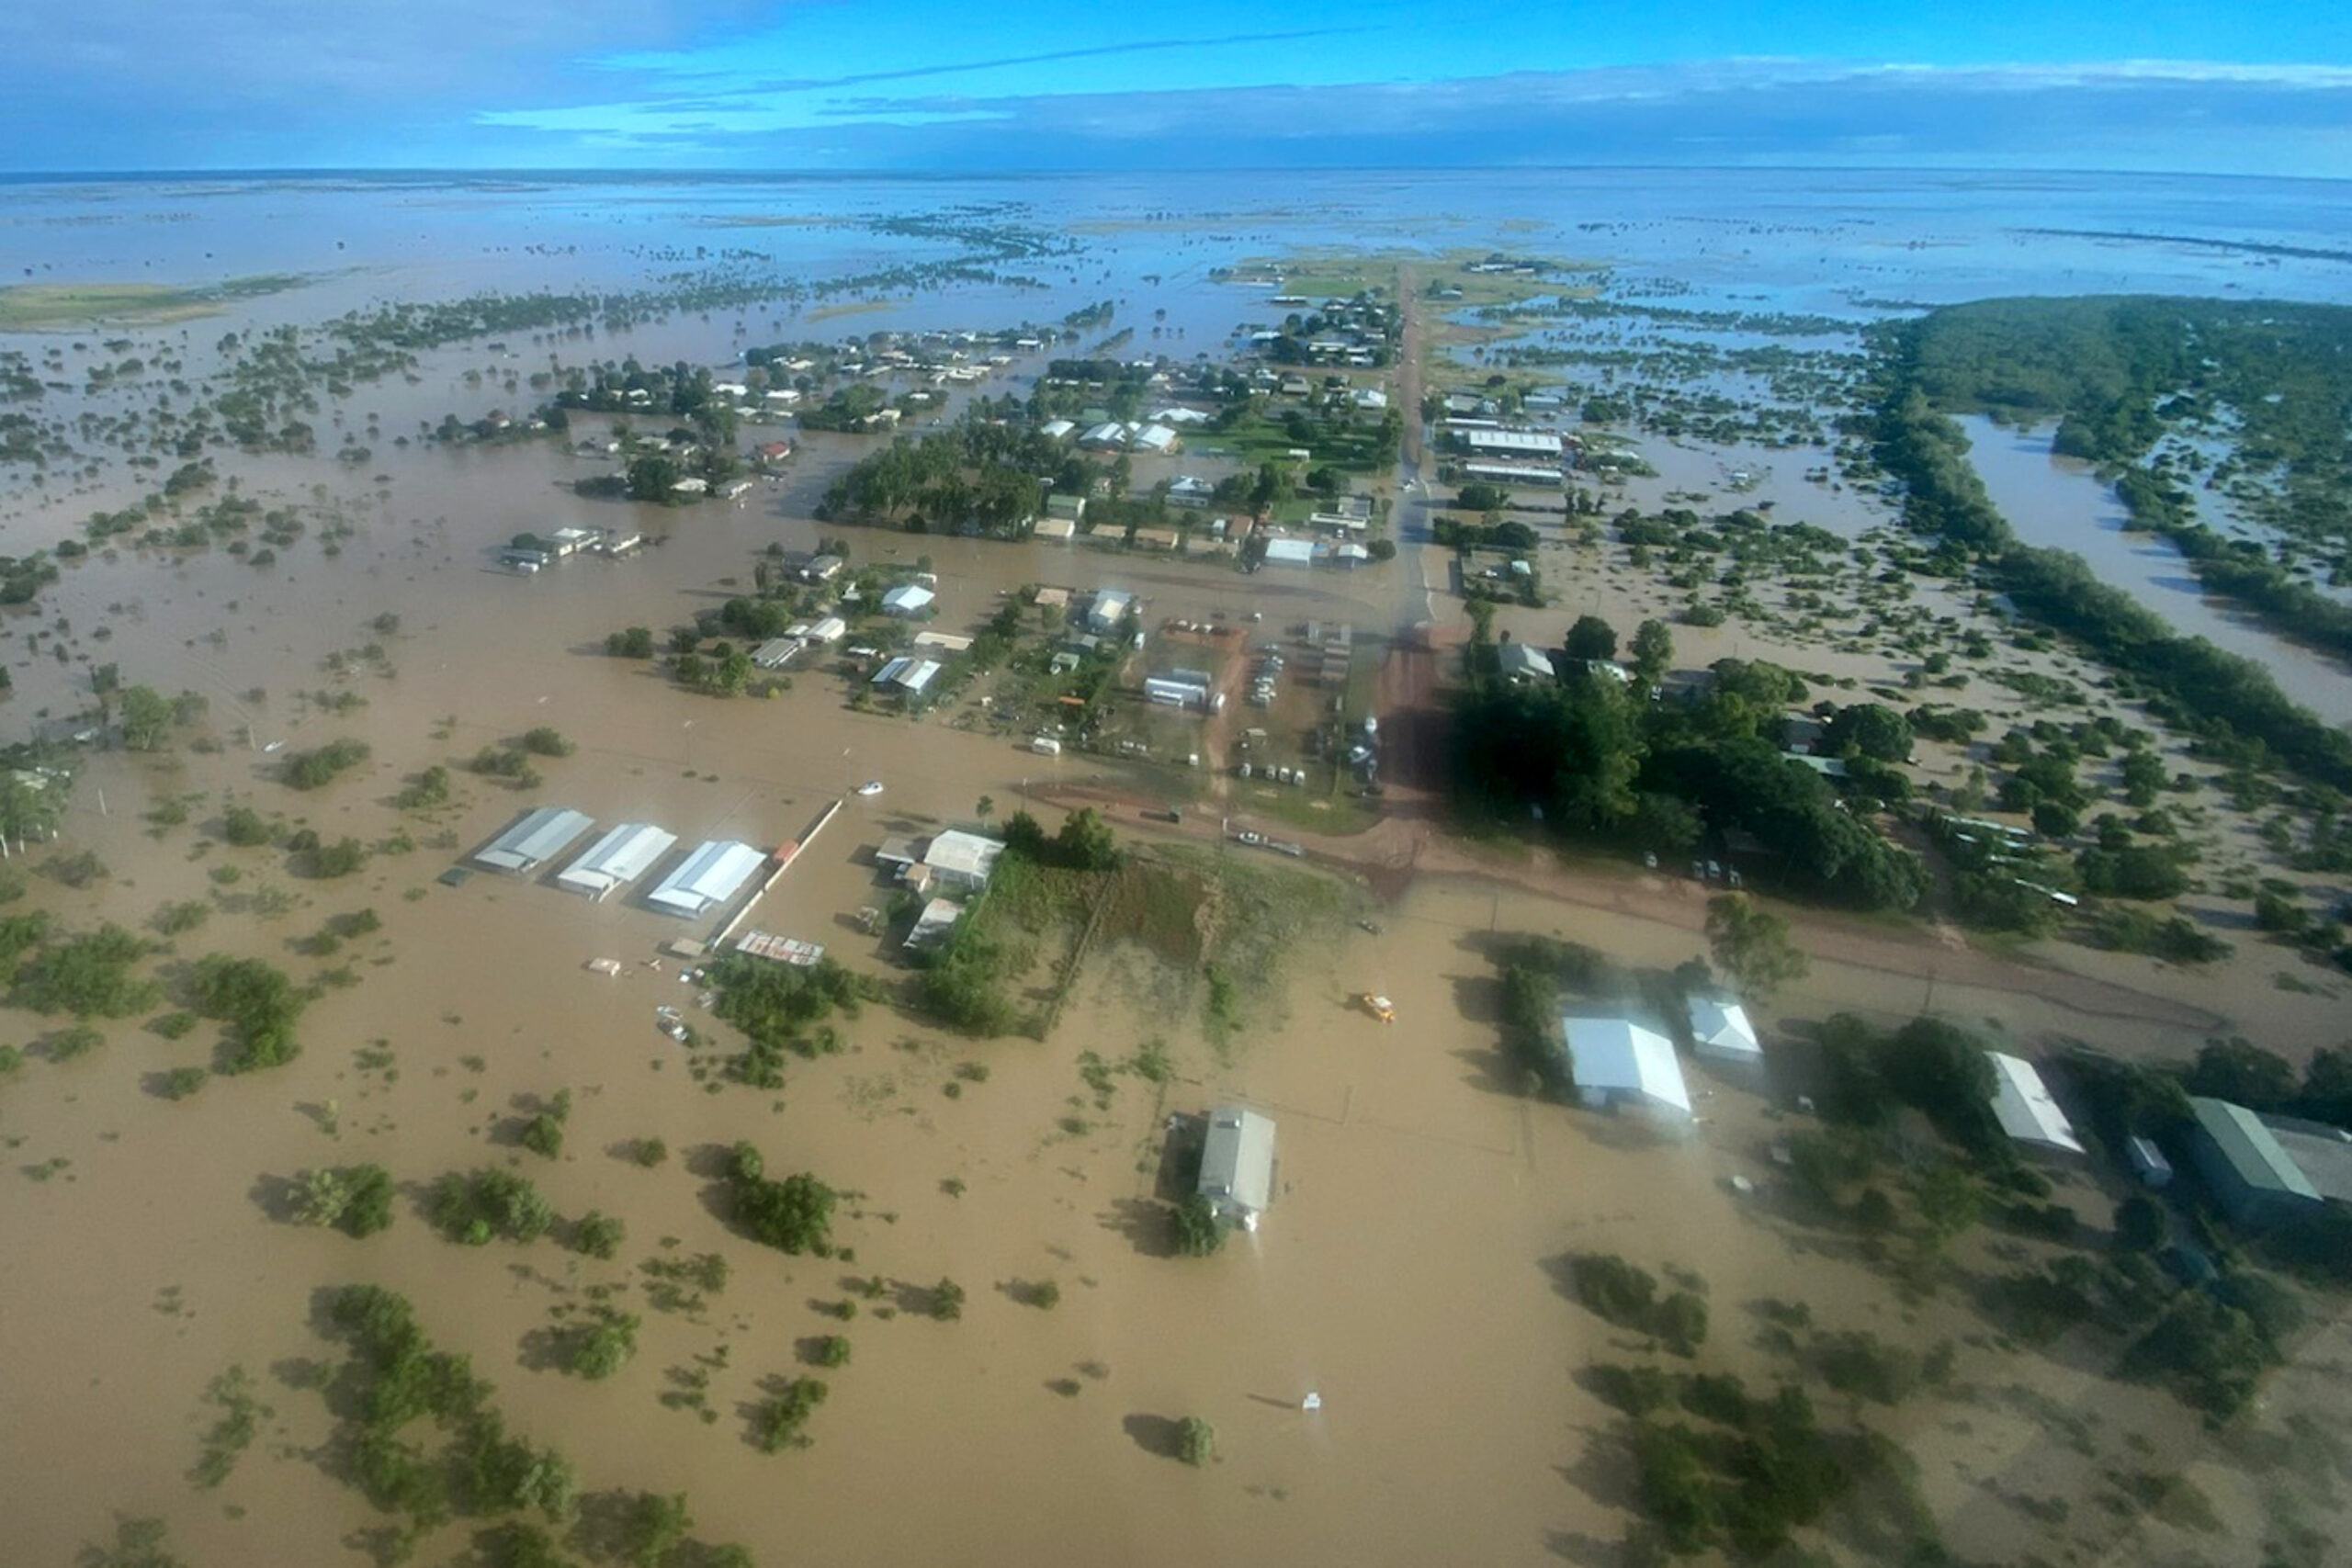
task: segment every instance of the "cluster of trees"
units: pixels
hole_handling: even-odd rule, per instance
[[[152,1008],[161,997],[161,987],[134,974],[134,966],[149,953],[151,945],[132,933],[107,922],[93,932],[78,934],[42,947],[29,956],[17,960],[9,1001],[42,1013],[69,1013],[77,1018],[119,1018]],[[47,931],[46,915],[11,918],[7,946],[14,946],[29,931]]]
[[[992,537],[1022,537],[1038,512],[1047,479],[1057,489],[1081,495],[1090,493],[1099,467],[1033,431],[966,419],[952,429],[918,439],[901,437],[859,459],[828,486],[817,516],[907,527],[915,532],[947,532],[968,523]]]
[[[838,1194],[810,1174],[801,1173],[778,1180],[765,1177],[763,1156],[749,1143],[737,1143],[730,1151],[726,1175],[732,1217],[760,1242],[790,1254],[810,1254],[822,1258],[832,1255],[830,1226]]]
[[[389,1227],[393,1218],[392,1201],[397,1189],[388,1170],[374,1163],[305,1170],[295,1179],[291,1211],[296,1224],[339,1228],[353,1238],[362,1238]]]
[[[1114,834],[1097,810],[1090,806],[1070,813],[1054,836],[1047,838],[1037,820],[1026,811],[1016,812],[1004,825],[1005,853],[1019,855],[1043,865],[1091,872],[1111,871],[1118,865],[1122,854]]]
[[[371,753],[366,742],[341,738],[317,749],[290,755],[284,763],[280,773],[284,782],[292,787],[306,791],[322,787],[341,773],[366,761]]]
[[[548,1159],[559,1158],[563,1145],[565,1126],[572,1107],[572,1096],[568,1089],[560,1091],[525,1122],[517,1135],[517,1140],[523,1147]]]
[[[1817,1038],[1824,1090],[1823,1111],[1836,1122],[1874,1129],[1888,1125],[1899,1107],[1917,1109],[1947,1138],[1979,1160],[2000,1165],[2014,1157],[1990,1103],[1996,1089],[1995,1070],[1980,1040],[1948,1020],[1922,1014],[1891,1033],[1882,1032],[1852,1014],[1840,1013],[1824,1022]]]
[[[1578,1302],[1616,1326],[1657,1337],[1677,1355],[1691,1357],[1705,1341],[1710,1318],[1704,1298],[1693,1290],[1679,1289],[1659,1297],[1657,1280],[1649,1272],[1616,1255],[1583,1254],[1571,1259],[1570,1271]]]
[[[294,1030],[309,999],[284,973],[261,959],[210,954],[197,963],[188,979],[190,1002],[197,1012],[229,1024],[229,1040],[221,1070],[235,1073],[259,1070],[290,1062],[301,1050]]]
[[[817,1407],[824,1402],[830,1391],[827,1383],[819,1378],[804,1376],[784,1381],[773,1394],[755,1408],[752,1417],[752,1440],[764,1453],[775,1454],[787,1448],[805,1449],[813,1444],[804,1429]],[[835,1343],[847,1344],[836,1337]]]
[[[427,1220],[449,1239],[469,1246],[484,1246],[500,1237],[526,1244],[546,1234],[555,1224],[556,1213],[531,1181],[504,1169],[487,1168],[470,1173],[447,1172],[431,1188],[424,1201]]]
[[[447,804],[451,797],[451,775],[446,765],[429,764],[396,796],[395,804],[401,810],[429,810]]]
[[[880,986],[824,957],[812,965],[784,964],[748,954],[729,953],[707,967],[705,976],[718,994],[713,1010],[718,1017],[743,1031],[747,1049],[729,1064],[729,1076],[754,1088],[781,1088],[786,1054],[809,1057],[840,1050],[839,1037],[823,1023],[835,1010],[855,1018],[864,1001],[877,998]]]
[[[604,1494],[584,1507],[573,1465],[561,1452],[509,1435],[487,1382],[475,1374],[466,1355],[436,1349],[417,1323],[408,1300],[377,1285],[350,1285],[328,1292],[323,1314],[326,1333],[346,1348],[342,1369],[322,1368],[313,1386],[334,1391],[334,1451],[348,1460],[347,1476],[376,1507],[404,1521],[389,1532],[388,1550],[404,1556],[422,1539],[459,1517],[492,1521],[474,1538],[482,1562],[521,1568],[553,1568],[566,1561],[548,1529],[572,1529],[575,1546],[593,1525],[593,1556],[641,1568],[662,1568],[690,1560],[704,1568],[750,1568],[751,1559],[740,1547],[706,1545],[687,1540],[694,1523],[684,1495]]]
[[[1908,908],[1926,890],[1928,876],[1916,857],[1883,838],[1818,774],[1784,756],[1779,743],[1784,712],[1806,692],[1795,675],[1763,661],[1719,660],[1705,695],[1690,702],[1654,702],[1608,674],[1589,672],[1578,656],[1557,682],[1516,684],[1475,678],[1458,699],[1455,761],[1459,796],[1474,809],[1504,820],[1525,820],[1532,807],[1554,832],[1672,856],[1696,849],[1705,835],[1745,831],[1773,854],[1780,883],[1793,892],[1863,908]],[[1474,635],[1473,669],[1490,651]],[[1853,723],[1858,747],[1863,720]],[[1590,632],[1582,646],[1600,646]]]
[[[1894,1443],[1864,1428],[1839,1437],[1825,1432],[1804,1390],[1785,1383],[1768,1398],[1749,1394],[1737,1375],[1700,1373],[1671,1379],[1654,1368],[1596,1370],[1611,1396],[1634,1417],[1629,1441],[1638,1501],[1648,1528],[1629,1537],[1626,1562],[1639,1564],[1724,1548],[1744,1560],[1766,1560],[1786,1548],[1793,1530],[1816,1522],[1829,1507],[1860,1485],[1880,1495],[1890,1529],[1881,1561],[1938,1561],[1938,1530],[1912,1480],[1916,1467]]]
[[[1905,516],[1911,527],[1943,541],[1930,566],[1956,576],[1973,557],[1983,559],[1988,577],[2027,615],[2075,638],[2177,724],[2258,760],[2266,753],[2336,789],[2352,788],[2352,737],[2290,701],[2260,664],[2223,651],[2203,638],[2178,637],[2165,620],[2100,578],[2079,555],[2022,546],[1999,514],[1966,457],[1967,437],[1937,406],[1984,406],[2023,413],[2048,392],[2023,387],[2013,395],[1988,378],[2012,372],[1987,354],[1983,373],[1960,376],[1951,351],[1955,321],[1992,320],[2001,310],[2052,302],[2001,301],[1883,327],[1876,342],[1879,398],[1873,425],[1877,460],[1905,483]],[[2036,364],[2025,333],[2004,334],[2002,352]],[[2095,449],[2114,436],[2076,434],[2072,444]],[[2100,403],[2121,418],[2126,402],[2110,399]],[[2166,310],[2193,303],[2165,300]]]

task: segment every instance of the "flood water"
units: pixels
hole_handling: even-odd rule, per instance
[[[2128,592],[2185,636],[2196,636],[2266,666],[2289,697],[2337,724],[2352,723],[2352,671],[2324,656],[2267,631],[2253,618],[2206,594],[2177,548],[2162,537],[2127,529],[2128,514],[2110,487],[2101,482],[2089,464],[2053,454],[2052,430],[2018,431],[1978,414],[1959,419],[1971,443],[1970,458],[1996,505],[2020,538],[2031,545],[2071,551],[2086,558],[2103,581]]]
[[[250,494],[303,507],[312,532],[259,569],[225,553],[101,552],[1,625],[9,739],[73,725],[100,662],[130,682],[205,694],[223,750],[91,750],[60,847],[98,855],[108,874],[75,893],[39,877],[22,907],[148,931],[166,900],[213,908],[163,960],[257,955],[320,985],[295,1063],[167,1100],[156,1076],[209,1059],[210,1028],[179,1040],[125,1018],[77,1059],[32,1055],[1,1095],[6,1239],[28,1263],[0,1281],[0,1564],[68,1562],[119,1513],[169,1518],[174,1550],[196,1563],[356,1563],[376,1515],[322,1462],[334,1426],[299,1381],[318,1289],[370,1280],[407,1293],[435,1342],[470,1356],[516,1431],[571,1454],[586,1485],[690,1493],[702,1538],[745,1542],[767,1564],[1607,1561],[1631,1516],[1617,1418],[1577,1377],[1624,1343],[1563,1288],[1564,1259],[1595,1250],[1712,1275],[1718,1326],[1706,1365],[1776,1381],[1740,1304],[1761,1294],[1807,1301],[1826,1330],[1883,1329],[1911,1311],[1855,1256],[1820,1250],[1729,1181],[1769,1182],[1779,1111],[1709,1080],[1698,1135],[1667,1147],[1618,1122],[1528,1100],[1500,1061],[1492,932],[1548,931],[1665,969],[1701,952],[1699,886],[1651,880],[1621,907],[1570,905],[1497,879],[1430,874],[1364,931],[1308,931],[1223,1051],[1201,1031],[1195,975],[1104,952],[1048,1041],[961,1039],[882,1003],[844,1025],[844,1055],[790,1066],[782,1092],[701,1085],[653,1020],[694,993],[644,961],[690,928],[624,897],[593,905],[532,881],[435,875],[534,804],[775,845],[867,778],[752,919],[895,986],[910,973],[855,917],[888,894],[870,851],[1088,777],[1101,759],[1035,756],[953,703],[921,722],[851,709],[846,678],[817,667],[771,700],[699,698],[601,647],[613,629],[669,626],[749,588],[760,551],[814,547],[825,479],[874,441],[812,437],[788,477],[735,503],[664,509],[582,501],[571,481],[601,468],[546,445],[395,447],[418,422],[519,406],[497,371],[624,355],[726,367],[750,344],[921,325],[999,327],[1115,297],[1129,354],[1204,352],[1267,306],[1213,267],[1302,245],[1542,249],[1682,283],[1678,301],[1875,315],[1905,300],[2125,287],[2346,297],[2352,267],[2211,248],[2022,236],[2031,223],[2320,244],[2343,232],[2340,195],[2312,182],[1548,173],[1294,175],[1278,206],[1215,177],[917,181],[307,180],[0,186],[0,235],[37,279],[174,281],[292,269],[315,281],[187,326],[124,329],[141,353],[184,345],[194,375],[220,333],[481,288],[629,288],[738,250],[785,274],[833,275],[955,253],[869,220],[965,202],[1081,242],[1021,283],[958,284],[840,317],[772,307],[676,315],[615,338],[462,345],[327,404],[317,423],[381,426],[370,462],[222,457]],[[854,558],[934,565],[942,630],[970,631],[1024,583],[1136,590],[1150,622],[1220,616],[1394,626],[1408,574],[1267,573],[1078,547],[850,531]],[[1216,1260],[1171,1258],[1146,1220],[1165,1116],[1234,1099],[1279,1118],[1282,1198]],[[557,1245],[454,1247],[424,1224],[418,1195],[442,1172],[513,1164],[566,1216],[616,1215],[629,1238],[608,1264]],[[707,1174],[709,1151],[741,1138],[848,1191],[836,1233],[855,1258],[787,1258],[745,1240]],[[1775,514],[1859,534],[1884,509],[1804,479],[1822,453],[1657,444],[1645,503],[1678,487],[1776,501]],[[2041,1434],[1991,1410],[1930,1429],[1895,1435],[1962,1451],[1922,1483],[1964,1555],[2013,1559],[1970,1477],[2029,1466]],[[93,476],[0,474],[0,549],[46,546],[157,482],[118,460]],[[2132,554],[2098,519],[2097,484],[1985,442],[1979,457],[2013,523]],[[285,1184],[307,1168],[380,1161],[403,1186],[393,1229],[364,1242],[285,1222]],[[765,1455],[746,1439],[763,1380],[802,1372],[809,1339],[837,1331],[855,1344],[802,1453]],[[2206,1019],[2082,1014],[1945,980],[1954,1011],[2181,1055]],[[541,1365],[536,1339],[594,1290],[645,1316],[637,1359],[595,1384]],[[209,825],[232,802],[386,848],[346,880],[301,876],[283,850],[228,848]],[[191,1488],[209,1381],[233,1364],[253,1372],[274,1413],[221,1491]],[[1789,1006],[1902,1017],[1919,1004],[1917,969],[1823,954]],[[527,578],[492,569],[493,546],[565,524],[637,528],[662,542],[630,561],[575,559]],[[578,743],[527,793],[463,772],[476,749],[544,724]],[[374,749],[353,775],[300,795],[239,734],[299,748],[348,734]],[[642,1264],[707,1250],[729,1257],[734,1283],[694,1312],[653,1306]],[[1087,1099],[1080,1052],[1117,1063],[1158,1037],[1175,1065],[1165,1085],[1121,1073],[1108,1110]],[[516,1114],[565,1088],[578,1099],[559,1160],[514,1147]],[[78,371],[111,351],[94,329],[0,341]],[[456,801],[424,819],[393,804],[403,781],[434,763],[456,768]],[[1197,1472],[1166,1456],[1166,1432],[1187,1415],[1215,1423],[1221,1460]],[[2066,1394],[2120,1429],[2185,1425],[2097,1384]],[[367,908],[381,928],[329,958],[309,944],[324,921]],[[1960,1365],[1962,1386],[2032,1375],[1977,1338]],[[910,1309],[942,1275],[970,1292],[957,1324]],[[374,640],[390,668],[336,682],[327,658]],[[1949,1299],[1917,1305],[1921,1340],[1975,1325]],[[867,1276],[888,1287],[846,1329],[834,1309]],[[14,1011],[10,1039],[40,1042],[67,1021]],[[1352,998],[1388,994],[1401,1021],[1384,1029]],[[672,1150],[657,1169],[623,1156],[649,1135]],[[674,1396],[708,1371],[708,1420]],[[334,685],[367,700],[338,716],[312,695]],[[454,1529],[422,1561],[469,1560]],[[1188,456],[1136,476],[1220,468]],[[1031,361],[984,389],[1025,391]]]

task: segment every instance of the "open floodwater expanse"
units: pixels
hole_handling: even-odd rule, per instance
[[[411,370],[321,397],[317,456],[220,457],[245,493],[307,520],[272,563],[105,542],[0,625],[0,737],[63,739],[91,724],[93,671],[208,699],[211,749],[88,750],[59,850],[95,853],[107,874],[75,890],[39,878],[24,907],[144,931],[167,903],[215,908],[174,955],[254,955],[316,976],[288,947],[337,915],[375,912],[302,1021],[299,1060],[171,1099],[162,1075],[205,1054],[126,1018],[97,1046],[1,1084],[0,1568],[62,1568],[126,1517],[161,1519],[190,1564],[492,1563],[466,1520],[406,1543],[350,1483],[318,1295],[356,1281],[400,1291],[437,1348],[468,1354],[512,1431],[566,1453],[585,1493],[686,1494],[697,1540],[742,1543],[759,1563],[1614,1563],[1634,1499],[1585,1367],[1626,1337],[1577,1306],[1565,1259],[1606,1251],[1709,1276],[1720,1366],[1770,1382],[1752,1303],[1802,1296],[1822,1326],[1927,1344],[1972,1332],[1960,1303],[1900,1300],[1869,1265],[1742,1193],[1769,1177],[1781,1110],[1695,1074],[1702,1124],[1679,1146],[1522,1096],[1498,1048],[1494,932],[1555,932],[1661,970],[1702,953],[1699,887],[1640,876],[1613,905],[1566,902],[1476,862],[1324,864],[1332,896],[1226,1042],[1204,1034],[1196,977],[1130,946],[1095,952],[1046,1039],[966,1040],[881,1003],[842,1021],[845,1052],[789,1066],[780,1091],[701,1079],[654,1010],[671,1005],[714,1031],[659,946],[699,927],[518,878],[435,879],[533,804],[774,848],[843,805],[759,907],[754,923],[897,984],[906,972],[856,916],[885,898],[873,846],[1093,786],[1153,789],[1098,758],[1040,755],[945,705],[920,721],[851,708],[844,680],[815,665],[767,699],[696,697],[603,642],[625,626],[665,629],[750,590],[763,551],[812,551],[824,484],[879,438],[798,433],[792,465],[737,500],[670,509],[576,496],[572,481],[607,469],[554,440],[465,446],[395,438],[543,401],[518,376],[613,357],[730,369],[747,347],[892,331],[1007,329],[1114,303],[1077,344],[1020,354],[950,400],[1026,392],[1051,352],[1211,356],[1283,309],[1216,270],[1275,260],[1304,280],[1335,256],[1504,252],[1606,266],[1609,294],[1696,311],[1799,312],[1849,322],[1996,295],[2145,292],[2352,302],[2352,193],[2325,181],[1630,170],[951,179],[311,175],[0,183],[0,284],[206,286],[267,274],[292,281],[184,320],[78,322],[0,334],[76,417],[131,417],[156,390],[90,383],[93,366],[172,357],[196,380],[241,338],[391,303],[533,292],[657,292],[711,276],[777,280],[771,298],[659,310],[626,331],[514,333],[430,349]],[[2088,1560],[2251,1562],[2268,1499],[2253,1461],[2204,1446],[2183,1409],[1978,1337],[1961,1353],[1974,1404],[1889,1415],[1949,1540],[1989,1562],[2047,1545],[2017,1495],[2093,1495],[2100,1467],[2048,1416],[2156,1433],[2131,1462],[2197,1478],[2220,1533],[2075,1503]],[[942,631],[969,633],[1027,584],[1139,592],[1145,619],[1347,623],[1374,651],[1402,624],[1460,621],[1435,549],[1359,573],[1240,574],[1230,563],[851,528],[856,564],[932,562]],[[1926,999],[2009,1028],[2183,1053],[2247,1013],[2179,976],[2077,1006],[1873,958],[1866,931],[1789,996],[1792,1010],[1901,1018]],[[1277,1118],[1279,1201],[1213,1258],[1170,1257],[1153,1203],[1166,1120],[1238,1100]],[[435,1176],[514,1161],[568,1218],[599,1211],[627,1226],[609,1261],[541,1241],[453,1246],[414,1212]],[[81,461],[0,466],[0,555],[51,546],[161,482],[91,437]],[[763,1248],[732,1226],[712,1159],[740,1139],[843,1190],[831,1260]],[[2018,447],[1985,477],[2033,542],[2103,550],[2104,491]],[[293,875],[281,852],[213,844],[207,825],[238,803],[362,842],[415,840],[335,881]],[[379,1162],[401,1184],[395,1224],[364,1242],[286,1219],[300,1172]],[[834,1333],[853,1342],[799,1451],[763,1453],[748,1438],[755,1404]],[[608,1303],[641,1315],[634,1359],[600,1382],[550,1366],[550,1332]],[[514,535],[569,525],[643,533],[650,548],[518,576],[493,554]],[[1814,457],[1782,453],[1764,493],[1850,538],[1892,520],[1879,499],[1796,480]],[[205,1391],[239,1366],[266,1407],[225,1483],[190,1481],[220,1410]],[[481,748],[547,725],[577,744],[528,792],[462,771]],[[2300,701],[2352,720],[2352,682],[2317,654],[2246,638]],[[1655,443],[1645,502],[1767,454]],[[296,795],[277,780],[280,756],[346,736],[371,755],[327,789]],[[718,1253],[726,1284],[655,1303],[646,1266]],[[560,1158],[513,1147],[518,1114],[571,1094]],[[456,771],[455,799],[421,827],[392,800],[432,764]],[[1193,1470],[1169,1451],[1182,1417],[1215,1425],[1217,1462]],[[2299,1043],[2341,1037],[2326,998],[2293,998]],[[10,1009],[0,1039],[33,1046],[64,1021]],[[2121,584],[2160,609],[2194,595],[2147,571]],[[1172,1070],[1090,1077],[1159,1042]],[[969,1294],[956,1322],[922,1310],[943,1276]],[[1192,823],[1250,804],[1204,783]],[[1230,471],[1206,450],[1137,473]],[[1114,826],[1140,843],[1177,841],[1128,809]],[[615,1535],[571,1542],[582,1561],[616,1561]]]

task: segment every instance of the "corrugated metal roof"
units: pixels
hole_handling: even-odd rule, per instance
[[[952,829],[935,836],[927,848],[922,861],[933,868],[962,877],[984,881],[1005,846],[1001,841]]]
[[[1728,1055],[1753,1056],[1760,1055],[1760,1042],[1741,1004],[1705,997],[1693,998],[1689,1005],[1691,1027],[1697,1049]]]
[[[600,898],[642,875],[676,843],[676,836],[652,824],[629,822],[612,829],[557,876],[558,884]]]
[[[1271,1119],[1244,1108],[1228,1106],[1211,1111],[1198,1192],[1226,1209],[1263,1212],[1271,1202],[1275,1125]]]
[[[1988,1050],[1985,1054],[1996,1070],[1996,1089],[1991,1103],[1997,1120],[2013,1141],[2036,1144],[2077,1155],[2085,1152],[2070,1123],[2048,1090],[2036,1067],[2018,1056]]]
[[[593,826],[593,819],[582,812],[562,807],[544,807],[529,811],[472,857],[480,863],[498,869],[520,873],[526,872],[553,856]]]
[[[767,859],[763,851],[737,841],[714,840],[705,842],[647,896],[649,902],[673,912],[695,917],[733,897]]]
[[[2320,1194],[2256,1114],[2244,1107],[2211,1099],[2192,1096],[2189,1102],[2198,1122],[2241,1179],[2254,1189],[2318,1201]]]
[[[1578,1089],[1638,1094],[1657,1104],[1674,1108],[1688,1115],[1692,1107],[1672,1043],[1660,1034],[1622,1018],[1562,1018],[1562,1034],[1572,1055],[1574,1078]]]

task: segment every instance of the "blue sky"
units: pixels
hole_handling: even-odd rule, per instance
[[[1898,164],[2194,170],[2352,176],[2352,4],[1989,0],[1907,6],[1686,0],[1669,6],[1504,0],[1451,8],[1421,0],[1296,0],[1287,7],[1216,0],[1170,7],[1040,1],[986,8],[957,0],[22,0],[0,9],[0,170],[351,166],[987,169],[1622,163]]]

